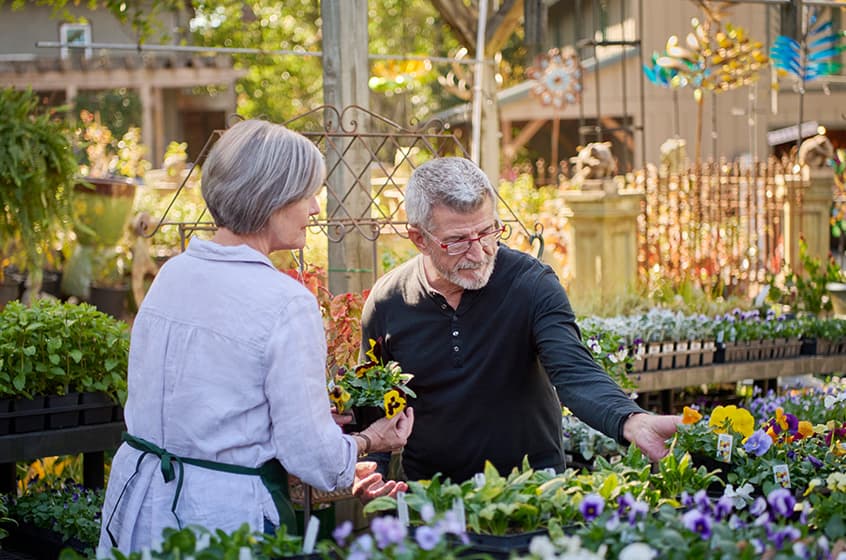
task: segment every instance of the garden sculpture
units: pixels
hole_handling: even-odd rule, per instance
[[[829,165],[834,156],[834,147],[830,140],[824,135],[817,135],[803,141],[799,148],[798,155],[799,161],[801,165],[807,165],[814,169],[819,169]]]
[[[575,164],[576,169],[574,177],[581,180],[588,179],[601,179],[613,177],[616,172],[617,167],[616,160],[611,151],[611,142],[593,142],[584,147],[579,149],[577,156],[571,158],[571,162]]]

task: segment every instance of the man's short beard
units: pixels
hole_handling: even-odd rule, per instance
[[[478,264],[480,266],[473,266],[472,263],[462,262],[451,270],[440,270],[441,274],[450,282],[466,290],[478,290],[486,286],[489,281],[495,266],[496,252],[488,258],[490,259]],[[459,272],[465,269],[483,269],[482,276],[474,280],[460,276]]]

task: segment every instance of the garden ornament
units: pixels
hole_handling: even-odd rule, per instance
[[[818,169],[825,167],[829,165],[834,156],[834,147],[830,140],[824,135],[819,134],[803,141],[799,147],[798,156],[800,165],[807,165],[811,168]]]
[[[579,149],[577,156],[571,158],[571,162],[575,164],[576,170],[574,178],[585,179],[601,179],[613,177],[616,172],[617,167],[616,160],[611,151],[611,142],[593,142],[584,147]]]
[[[530,90],[531,94],[539,99],[543,105],[551,105],[558,109],[563,109],[578,102],[581,90],[581,67],[579,59],[573,47],[566,47],[562,49],[554,48],[539,56],[535,65],[527,69],[526,75],[535,81]]]
[[[660,147],[660,159],[662,167],[665,167],[670,174],[679,174],[685,165],[687,160],[686,147],[686,142],[683,138],[673,137],[664,141]]]

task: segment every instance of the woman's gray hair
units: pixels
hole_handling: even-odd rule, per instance
[[[435,205],[442,205],[456,212],[467,213],[475,211],[488,199],[496,202],[496,194],[489,180],[479,167],[469,159],[457,157],[445,157],[432,160],[415,169],[407,184],[405,192],[405,208],[409,225],[430,229],[431,210]]]
[[[259,120],[245,120],[234,125],[226,131],[213,147],[202,169],[202,193],[208,208],[218,227],[224,227],[237,234],[249,234],[259,232],[277,209],[314,195],[322,185],[325,175],[325,164],[322,155],[313,142],[281,125]]]

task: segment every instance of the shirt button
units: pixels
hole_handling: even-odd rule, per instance
[[[446,304],[442,304],[441,306],[442,307],[440,308],[445,310],[447,307],[447,305]]]
[[[459,331],[456,330],[452,332],[452,336],[457,337],[459,335]]]
[[[459,346],[454,346],[453,348],[454,352],[459,352],[460,349]]]

